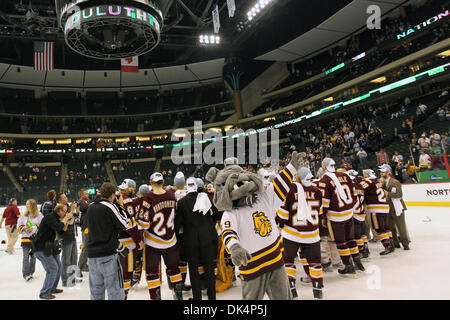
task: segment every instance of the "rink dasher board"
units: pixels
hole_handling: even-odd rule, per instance
[[[431,206],[450,207],[450,182],[435,182],[433,183],[422,183],[406,184],[402,184],[403,198],[406,206]]]
[[[450,182],[435,182],[433,183],[422,183],[402,184],[403,198],[404,201],[407,206],[433,206],[450,207]],[[25,205],[18,206],[19,210],[22,215],[26,209]],[[0,207],[0,216],[2,216],[3,212],[7,207]],[[39,210],[41,205],[38,205]]]

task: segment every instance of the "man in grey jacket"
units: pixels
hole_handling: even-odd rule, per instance
[[[405,220],[405,212],[407,208],[402,198],[402,185],[392,174],[392,170],[390,166],[386,164],[379,167],[381,177],[381,181],[386,192],[386,195],[389,202],[390,210],[388,220],[389,225],[392,232],[394,244],[396,248],[400,248],[400,242],[402,243],[404,250],[410,250],[409,246],[410,240]],[[397,236],[397,229],[399,234]]]

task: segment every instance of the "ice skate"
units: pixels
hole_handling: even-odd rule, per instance
[[[355,265],[355,269],[358,271],[364,272],[365,270],[365,269],[362,263],[360,258],[358,256],[357,258],[353,258],[354,263]]]
[[[343,269],[338,269],[338,273],[341,275],[345,276],[346,275],[355,275],[356,273],[355,269],[352,262],[350,260],[349,264],[345,265]]]
[[[298,294],[296,289],[295,284],[294,282],[289,282],[290,286],[291,293],[292,295],[292,299],[294,300],[298,300]]]
[[[321,285],[317,282],[314,282],[313,285],[313,293],[314,299],[318,299],[319,300],[323,299],[323,294],[322,290],[323,286],[319,286]]]
[[[364,246],[364,250],[361,257],[361,260],[369,261],[370,252],[369,249],[367,242],[366,244],[365,242]]]
[[[389,246],[389,247],[384,250],[385,251],[380,252],[380,255],[383,256],[390,254],[395,251],[395,248],[391,246]]]
[[[174,300],[183,300],[183,284],[181,283],[174,285],[173,296]]]
[[[331,261],[327,262],[329,263],[322,264],[323,273],[324,272],[333,272],[333,268],[331,264]]]

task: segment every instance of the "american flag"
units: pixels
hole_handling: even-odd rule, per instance
[[[34,70],[53,70],[54,62],[54,42],[34,42]]]

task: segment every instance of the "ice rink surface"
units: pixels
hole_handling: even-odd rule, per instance
[[[412,242],[410,252],[399,248],[391,255],[381,257],[378,252],[382,251],[381,243],[369,243],[371,255],[369,261],[363,262],[366,269],[366,273],[361,273],[352,278],[345,278],[339,275],[336,271],[324,273],[324,299],[340,300],[393,299],[450,299],[450,277],[443,272],[450,263],[450,208],[436,207],[409,207],[406,218],[407,224]],[[45,277],[45,273],[40,262],[36,260],[36,271],[33,279],[29,283],[23,280],[21,271],[22,253],[19,240],[16,245],[16,251],[12,256],[5,253],[6,244],[0,245],[0,300],[28,300],[39,299],[38,295]],[[84,278],[82,283],[72,288],[65,288],[63,293],[57,295],[57,300],[89,300],[89,294],[88,273],[84,273]],[[241,300],[241,287],[238,279],[235,286],[217,295],[217,299],[224,300]],[[148,300],[149,296],[145,281],[142,281],[138,288],[130,291],[129,300]],[[300,299],[313,300],[311,287],[301,285],[298,280],[297,287]],[[164,274],[162,288],[162,300],[168,300],[173,299]],[[297,264],[298,278],[304,275],[302,266]],[[6,240],[4,226],[0,231],[0,240]],[[185,294],[185,298],[191,297],[191,294]]]

